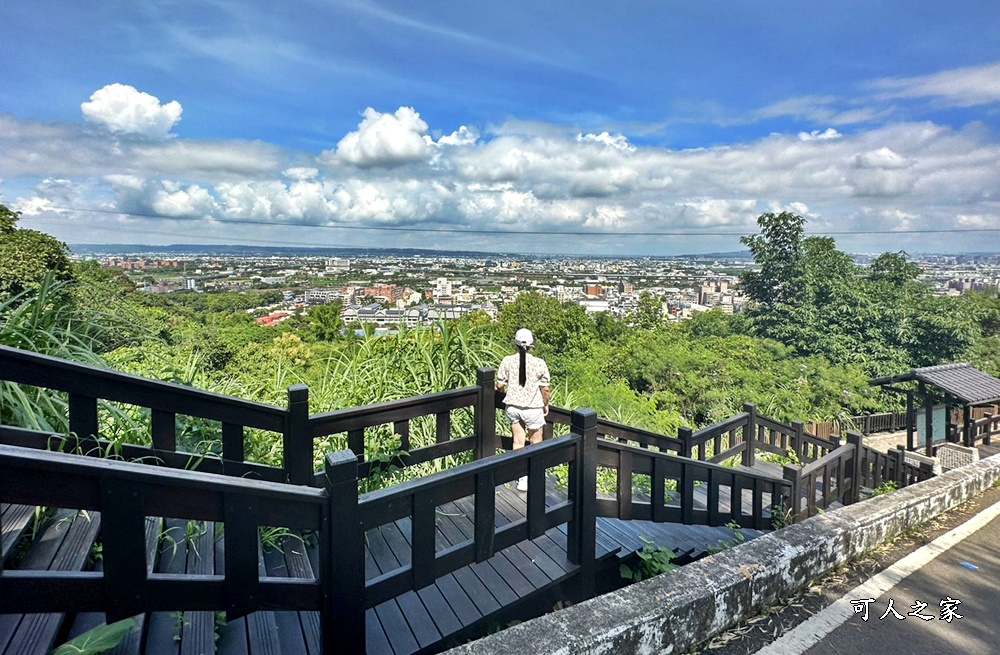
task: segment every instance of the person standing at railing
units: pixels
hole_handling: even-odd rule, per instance
[[[505,393],[506,418],[510,421],[515,451],[525,446],[526,438],[532,444],[540,443],[549,409],[551,386],[550,374],[546,361],[529,353],[535,344],[531,331],[522,327],[515,333],[515,344],[518,350],[517,354],[506,356],[502,361],[496,375],[496,388]],[[527,476],[518,481],[517,490],[527,492]]]

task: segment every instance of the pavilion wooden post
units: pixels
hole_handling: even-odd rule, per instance
[[[912,391],[907,391],[906,398],[906,419],[907,441],[907,450],[912,451],[916,451],[915,438],[915,418],[914,395]]]

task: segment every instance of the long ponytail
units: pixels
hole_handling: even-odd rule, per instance
[[[527,349],[523,347],[519,347],[519,386],[524,387],[526,384],[526,359]]]

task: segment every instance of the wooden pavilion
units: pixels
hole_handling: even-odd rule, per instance
[[[881,387],[888,391],[905,394],[907,403],[907,450],[914,451],[922,446],[927,456],[933,456],[936,445],[945,442],[961,442],[967,446],[975,445],[978,427],[974,409],[1000,402],[1000,379],[987,374],[966,363],[955,363],[914,369],[906,373],[871,379],[868,384]],[[917,444],[918,423],[917,419],[918,407],[923,408],[923,439]],[[962,425],[951,422],[949,408],[962,408]],[[935,413],[945,418],[939,434],[935,435]],[[985,418],[989,424],[994,417],[988,413]]]

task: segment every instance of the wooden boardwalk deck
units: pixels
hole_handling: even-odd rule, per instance
[[[539,537],[499,551],[491,558],[441,577],[431,585],[399,596],[366,611],[368,653],[403,655],[435,651],[510,620],[520,605],[549,598],[546,594],[570,577],[576,567],[568,561],[566,526],[562,524]],[[135,617],[135,627],[114,652],[118,655],[201,655],[214,652],[223,655],[263,654],[318,655],[320,648],[320,626],[318,612],[257,612],[227,623],[213,612],[152,613]],[[1,515],[3,558],[6,567],[72,570],[102,568],[99,553],[100,514],[60,510],[33,535],[35,512],[31,506],[7,505]],[[596,554],[613,576],[621,562],[643,547],[643,538],[675,551],[682,561],[692,560],[733,537],[731,529],[599,518]],[[220,524],[149,517],[146,525],[147,567],[159,573],[222,574],[225,560]],[[45,655],[55,646],[104,622],[103,614],[85,613],[74,615],[0,615],[0,655]],[[287,536],[267,539],[258,552],[261,576],[313,578],[318,565],[318,551],[308,537]],[[365,574],[368,580],[410,564],[410,519],[405,518],[366,533]],[[472,498],[466,498],[437,507],[436,536],[438,550],[469,541],[474,535]],[[527,496],[503,484],[497,488],[496,527],[525,518]],[[547,482],[547,504],[555,504],[566,497],[553,480]],[[743,529],[746,540],[762,533]]]

